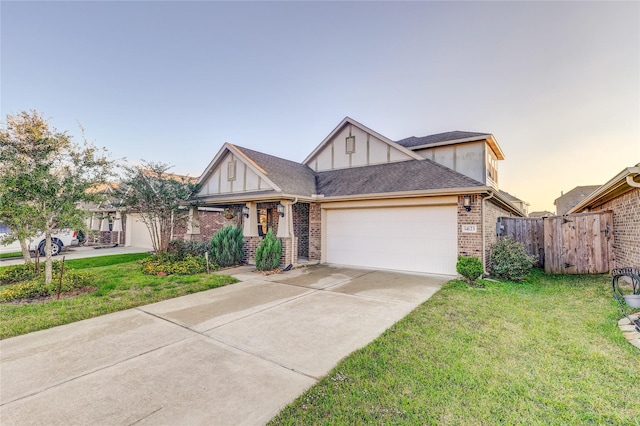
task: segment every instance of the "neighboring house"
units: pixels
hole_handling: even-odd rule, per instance
[[[536,211],[529,213],[529,217],[532,218],[541,218],[554,216],[556,215],[552,212],[548,211],[544,210],[546,211]]]
[[[528,207],[530,203],[524,201],[506,192],[501,190],[500,192],[504,195],[506,199],[507,199],[515,206],[520,209],[522,213],[526,216],[528,215]]]
[[[565,194],[561,191],[561,196],[554,201],[554,205],[556,206],[556,215],[564,215],[568,213],[572,208],[582,201],[594,191],[601,186],[597,185],[590,185],[588,186],[578,186],[571,190]]]
[[[610,210],[613,212],[614,254],[616,267],[640,267],[640,163],[635,166],[624,169],[609,181],[596,189],[587,197],[570,210],[569,213],[575,213]]]
[[[496,240],[496,219],[500,216],[524,216],[498,188],[498,161],[505,157],[493,135],[485,133],[452,132],[423,137],[415,137],[394,141],[347,117],[300,163],[230,144],[225,143],[200,177],[201,190],[191,199],[194,206],[235,212],[231,222],[243,225],[247,262],[253,263],[256,249],[264,233],[271,228],[283,243],[282,264],[297,264],[299,258],[325,263],[439,274],[456,274],[457,255],[470,255],[485,259],[490,245]],[[209,225],[205,232],[198,208],[191,209],[192,221],[184,238],[209,239],[215,229]]]

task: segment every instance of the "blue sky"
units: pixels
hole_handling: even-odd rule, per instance
[[[624,168],[640,162],[640,2],[190,2],[128,1],[0,2],[1,116],[32,108],[51,118],[50,124],[81,139],[77,122],[85,126],[87,139],[107,148],[114,158],[159,161],[174,165],[172,172],[199,175],[225,141],[301,162],[346,115],[394,140],[456,130],[494,133],[507,158],[499,166],[501,188],[531,203],[530,210],[554,210],[553,199],[577,185],[603,184]]]

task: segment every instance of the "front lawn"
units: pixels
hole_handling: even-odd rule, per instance
[[[149,255],[141,253],[97,257],[65,261],[65,269],[83,269],[91,272],[97,278],[95,291],[63,298],[59,300],[36,301],[31,303],[0,303],[0,339],[6,338],[134,307],[226,285],[238,281],[232,277],[213,274],[203,274],[187,276],[176,275],[166,276],[152,276],[141,274],[139,260]]]
[[[535,270],[526,282],[521,284],[485,282],[486,289],[471,288],[459,280],[450,282],[431,298],[369,345],[345,359],[323,379],[281,412],[270,424],[464,424],[603,424],[640,425],[640,352],[623,338],[617,326],[621,313],[611,294],[609,276],[549,276]]]

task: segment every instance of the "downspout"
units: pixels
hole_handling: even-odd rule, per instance
[[[633,174],[629,174],[626,178],[627,184],[631,187],[640,188],[640,182],[636,182],[634,179],[634,177],[639,175],[640,173],[631,173]]]
[[[494,192],[489,191],[490,196],[482,198],[481,205],[482,209],[481,210],[482,232],[482,262],[484,274],[488,275],[486,264],[486,243],[485,236],[486,238],[485,221],[485,201],[490,199],[494,197]]]

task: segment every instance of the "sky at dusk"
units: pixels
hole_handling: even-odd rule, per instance
[[[456,130],[493,133],[507,158],[499,164],[500,188],[532,204],[528,210],[555,210],[552,200],[576,186],[603,184],[626,167],[640,163],[640,2],[204,2],[123,1],[17,2],[0,1],[0,110],[2,117],[32,108],[50,119],[50,124],[82,140],[78,122],[84,127],[87,139],[110,150],[113,158],[162,162],[173,165],[171,172],[199,176],[225,141],[295,161],[302,161],[346,115],[393,140]]]

